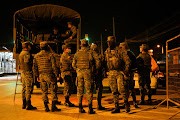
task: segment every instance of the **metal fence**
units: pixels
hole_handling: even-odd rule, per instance
[[[153,108],[156,108],[162,104],[167,101],[167,108],[169,108],[169,102],[171,102],[177,105],[178,106],[180,106],[180,34],[166,41],[166,99],[164,100],[156,106]],[[180,113],[180,111],[175,114],[175,115],[179,113]]]
[[[175,37],[171,39],[166,42],[166,56],[167,54],[166,63],[166,71],[167,77],[166,75],[167,83],[167,95],[168,101],[172,102],[177,105],[180,106],[180,35],[179,35],[175,36]]]

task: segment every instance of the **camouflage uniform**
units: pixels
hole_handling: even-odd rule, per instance
[[[56,65],[54,56],[50,53],[48,51],[42,50],[40,52],[35,55],[33,63],[34,69],[33,69],[35,76],[40,78],[41,83],[41,87],[43,94],[42,92],[43,97],[42,97],[44,102],[48,102],[48,95],[47,97],[48,91],[48,87],[49,85],[51,89],[51,93],[52,99],[53,101],[57,101],[56,84],[57,80],[56,79],[58,74]]]
[[[128,49],[128,46],[126,42],[121,42],[123,43],[120,43],[119,47],[121,48],[119,49],[125,50],[123,51],[127,52],[127,54],[129,57],[131,61],[131,64],[129,70],[129,76],[130,74],[129,83],[129,89],[131,92],[131,96],[132,96],[135,108],[138,108],[136,100],[136,95],[134,87],[135,85],[135,80],[133,79],[134,77],[134,73],[136,69],[137,65],[136,64],[136,57],[132,51],[126,49]]]
[[[60,62],[61,78],[63,79],[64,83],[64,93],[65,101],[64,105],[71,107],[72,107],[76,106],[70,102],[69,99],[70,96],[73,90],[73,86],[72,71],[72,59],[70,55],[70,51],[66,52],[68,51],[65,52],[65,50],[70,50],[70,46],[68,45],[63,45],[62,48],[64,51],[62,55],[61,54]]]
[[[76,53],[74,56],[72,65],[75,70],[76,70],[77,74],[77,95],[80,108],[81,106],[80,110],[82,107],[82,103],[84,88],[84,84],[85,86],[86,92],[86,96],[88,101],[90,113],[91,113],[92,108],[93,90],[93,86],[92,71],[93,61],[96,61],[94,62],[97,69],[100,67],[100,62],[99,58],[95,53],[90,51],[88,47],[80,47],[82,48],[78,51]],[[83,44],[87,44],[87,42],[84,38],[82,41],[81,39],[81,45]]]
[[[21,74],[22,84],[22,97],[23,99],[30,100],[31,96],[32,87],[33,81],[32,69],[33,61],[32,55],[27,51],[26,50],[22,50],[22,51],[19,56],[20,64],[20,69],[22,70]]]
[[[125,81],[125,75],[128,76],[129,68],[130,64],[130,60],[126,52],[120,51],[118,47],[113,48],[115,49],[110,49],[110,47],[108,47],[104,54],[105,56],[105,60],[107,63],[107,68],[109,71],[109,72],[108,76],[111,90],[114,98],[114,102],[117,110],[118,112],[119,100],[119,92],[123,97],[126,105],[129,106],[128,99],[129,95],[128,88],[128,84],[126,79]],[[111,41],[112,40],[111,37],[109,37],[107,38]],[[123,67],[122,63],[125,63]]]
[[[130,60],[126,53],[124,52],[119,52],[117,47],[116,49],[115,47],[114,52],[116,53],[112,54],[111,51],[113,51],[108,48],[105,52],[105,59],[107,62],[107,66],[109,70],[109,72],[108,76],[110,84],[111,90],[113,94],[114,98],[114,102],[117,103],[119,100],[119,94],[120,92],[123,97],[125,101],[128,101],[129,94],[128,91],[128,86],[127,82],[124,78],[124,74],[127,73],[128,73],[129,66],[130,64]],[[124,71],[121,71],[121,65],[120,67],[121,61],[124,61],[126,64]]]
[[[60,60],[60,64],[61,76],[64,82],[64,97],[69,97],[71,95],[72,91],[72,66],[71,68],[72,64],[72,59],[68,53],[63,52],[63,54],[61,56]]]
[[[49,110],[49,108],[47,104],[49,102],[48,97],[48,88],[49,86],[51,90],[52,106],[52,112],[61,110],[56,108],[58,107],[55,106],[58,99],[57,98],[57,84],[58,72],[56,64],[55,59],[52,53],[51,54],[49,50],[48,52],[48,46],[47,42],[41,42],[40,45],[41,51],[34,56],[33,67],[33,71],[35,76],[39,78],[41,82],[42,98],[44,102],[44,104],[46,109],[45,110],[47,113]]]
[[[23,109],[25,109],[26,103],[27,100],[27,105],[29,101],[30,103],[28,104],[31,104],[28,106],[32,107],[31,103],[30,100],[31,102],[31,92],[33,88],[33,77],[32,68],[33,62],[33,58],[29,51],[27,50],[25,50],[23,49],[19,56],[19,62],[21,71],[22,70],[21,74],[22,86],[22,91],[23,107],[24,105]],[[29,44],[30,46],[30,42],[24,42],[22,45],[24,48],[25,44]]]
[[[144,104],[145,90],[146,88],[148,95],[148,99],[150,103],[151,101],[151,88],[150,84],[151,82],[150,77],[151,61],[151,57],[147,52],[145,53],[140,53],[138,57],[137,56],[137,60],[138,72],[140,76],[139,81],[139,87],[140,91],[141,99],[142,104]]]

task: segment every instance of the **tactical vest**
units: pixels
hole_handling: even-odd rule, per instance
[[[66,57],[67,60],[69,56],[64,53],[61,55],[60,62],[60,68],[61,72],[68,71],[72,70],[71,64],[73,64],[69,62],[69,61],[62,59]]]
[[[23,71],[32,71],[33,59],[32,55],[27,51],[24,50],[20,53],[19,57],[19,61],[20,69]]]
[[[92,61],[93,59],[92,54],[89,49],[80,49],[77,53],[77,61],[76,65],[78,69],[91,69],[92,65]]]
[[[107,49],[106,51],[106,55],[105,53],[106,57],[105,55],[107,62],[107,66],[109,70],[119,70],[120,68],[120,59],[118,55],[118,50],[117,49],[113,50]]]
[[[142,58],[144,63],[144,67],[145,69],[149,69],[150,71],[151,67],[151,56],[147,53],[142,53],[138,56]]]
[[[38,70],[40,74],[43,73],[45,73],[52,74],[53,70],[52,69],[52,65],[50,60],[50,56],[51,54],[50,53],[45,51],[41,51],[35,58],[37,62],[38,66]]]

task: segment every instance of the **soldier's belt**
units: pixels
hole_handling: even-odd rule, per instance
[[[39,72],[39,74],[53,74],[53,72]]]

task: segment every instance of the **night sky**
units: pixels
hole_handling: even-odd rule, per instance
[[[16,11],[33,5],[46,4],[54,4],[64,6],[72,9],[76,11],[81,14],[82,20],[82,39],[86,33],[89,34],[90,41],[96,41],[100,40],[100,35],[102,32],[104,36],[103,40],[107,36],[112,35],[112,20],[113,16],[115,17],[116,31],[117,41],[124,41],[124,38],[130,38],[144,31],[148,28],[156,24],[158,24],[165,19],[169,18],[174,13],[180,11],[178,1],[176,0],[167,1],[161,0],[117,0],[120,2],[112,2],[116,0],[104,1],[98,0],[85,0],[81,1],[75,0],[15,0],[7,2],[3,8],[1,8],[1,17],[3,22],[1,22],[1,33],[0,38],[1,45],[4,44],[8,45],[13,43],[12,35],[12,31],[13,15]],[[3,15],[8,17],[3,18]]]

